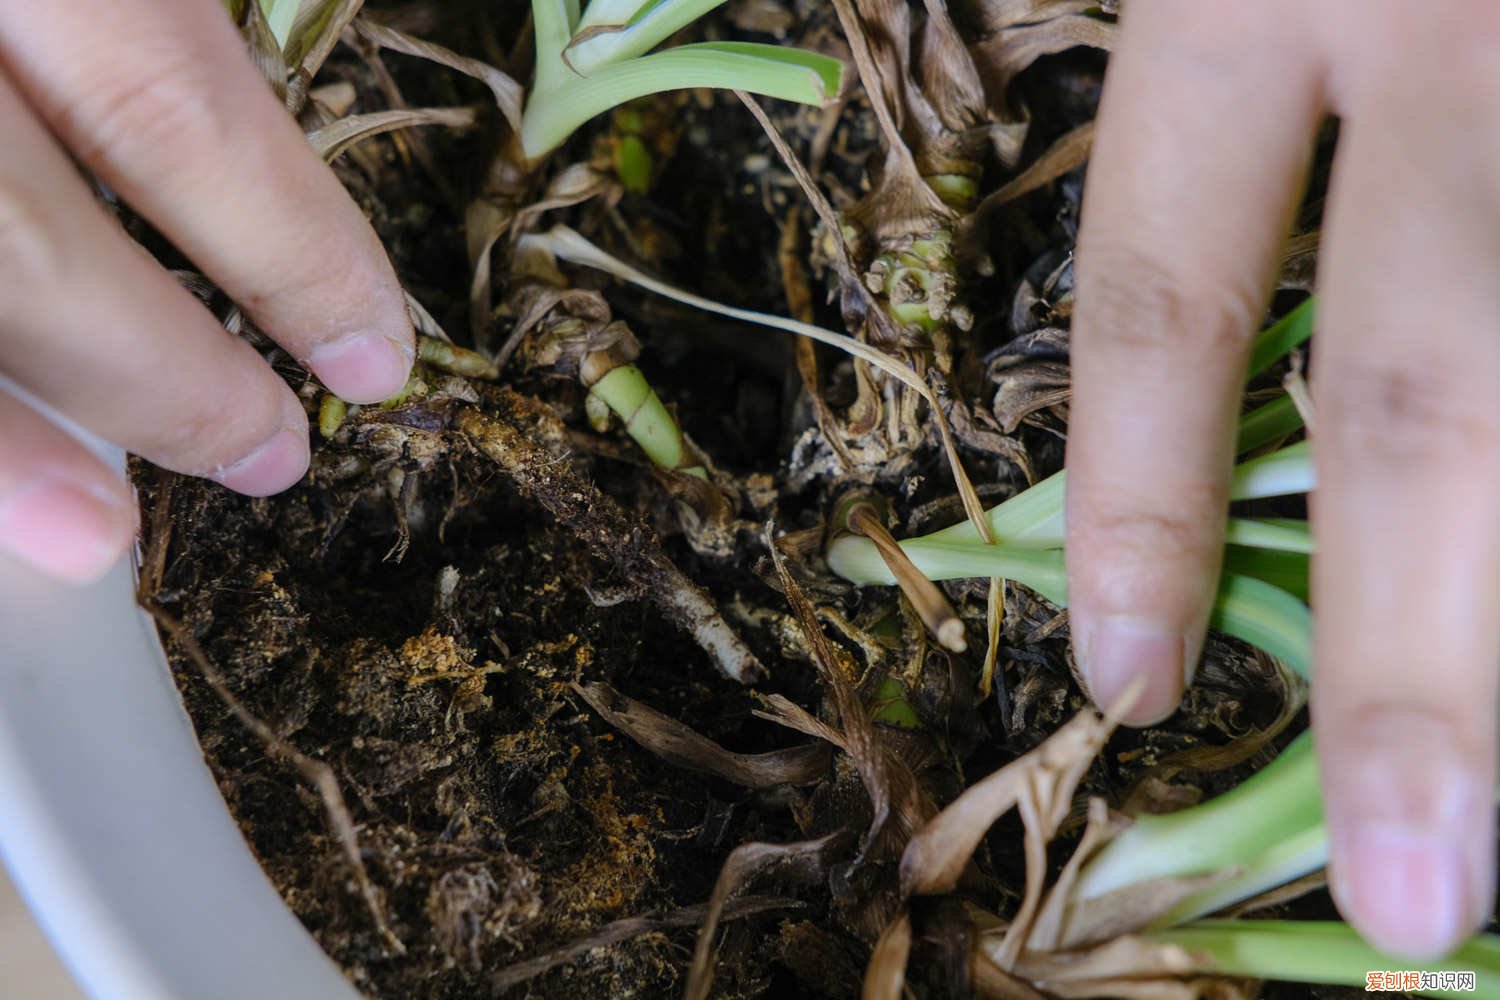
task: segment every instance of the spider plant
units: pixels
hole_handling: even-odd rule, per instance
[[[663,91],[696,88],[734,89],[814,105],[828,104],[838,93],[842,80],[842,63],[829,57],[795,48],[744,42],[703,42],[652,52],[663,41],[723,4],[726,0],[594,0],[580,9],[577,0],[532,0],[537,58],[535,78],[524,108],[518,136],[527,161],[537,161],[563,143],[583,123],[604,112],[638,98]]]
[[[1310,615],[1304,602],[1306,562],[1313,545],[1305,522],[1234,517],[1227,524],[1225,563],[1211,625],[1265,649],[1305,675],[1310,665]],[[996,544],[986,544],[969,520],[900,544],[913,565],[931,580],[997,576],[1023,583],[1061,606],[1067,603],[1063,545],[1066,472],[1060,472],[985,512],[985,517]],[[1315,485],[1308,443],[1298,442],[1242,462],[1234,470],[1229,496],[1235,501],[1307,492]],[[847,581],[862,585],[892,585],[896,582],[875,545],[868,539],[847,533],[833,539],[826,554],[829,566]],[[1308,338],[1312,323],[1311,299],[1261,334],[1252,351],[1250,376],[1257,375]],[[1251,412],[1241,420],[1239,441],[1242,452],[1297,431],[1302,424],[1297,410],[1278,401]]]

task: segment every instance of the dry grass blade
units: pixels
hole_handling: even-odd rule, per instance
[[[310,132],[306,137],[325,162],[331,162],[353,145],[378,135],[409,127],[431,125],[442,125],[458,128],[468,128],[476,122],[476,116],[473,108],[426,108],[389,110],[345,117]]]
[[[1314,290],[1317,260],[1321,237],[1319,229],[1291,236],[1283,248],[1277,285],[1278,289]]]
[[[1090,155],[1096,124],[1090,120],[1059,138],[1031,165],[1000,188],[984,198],[976,209],[975,216],[982,220],[999,207],[1053,181],[1084,163]]]
[[[883,15],[886,21],[899,19],[904,30],[906,15],[905,0],[899,0],[899,8],[893,0],[874,0],[856,7],[851,0],[833,0],[833,5],[851,50],[861,82],[868,95],[882,134],[887,157],[886,166],[907,173],[921,186],[920,175],[910,151],[902,137],[898,116],[904,111],[906,84],[904,72],[908,56],[905,30],[893,31],[875,39],[862,16],[867,13]],[[882,43],[882,50],[877,53],[874,46],[877,41]]]
[[[860,1000],[901,1000],[905,984],[905,972],[910,952],[912,936],[911,917],[905,909],[883,931],[874,948],[867,966]]]
[[[961,653],[967,648],[964,625],[942,591],[919,571],[874,512],[870,503],[862,502],[848,514],[848,523],[851,530],[870,539],[896,580],[898,585],[927,628],[943,647],[951,651]]]
[[[261,2],[243,3],[241,32],[253,61],[274,90],[279,100],[286,100],[288,70],[281,46],[277,41],[266,19]]]
[[[460,55],[445,47],[409,35],[366,18],[360,18],[354,22],[354,28],[360,35],[379,47],[432,61],[478,80],[489,88],[501,113],[513,129],[519,129],[523,102],[523,88],[507,74],[485,62]]]
[[[531,230],[546,212],[575,205],[607,193],[613,200],[618,197],[618,183],[610,176],[596,170],[587,164],[580,162],[568,166],[551,179],[541,196],[518,211],[512,224],[513,230],[524,231]]]
[[[1096,0],[978,0],[977,7],[981,29],[988,34],[1019,25],[1044,21],[1063,16],[1081,14],[1090,8],[1098,5]]]
[[[899,334],[889,316],[878,305],[860,277],[840,220],[832,205],[817,185],[811,174],[794,153],[779,130],[755,98],[747,93],[736,90],[737,95],[756,119],[831,237],[835,252],[835,264],[840,282],[840,293],[846,304],[846,313],[851,302],[856,304],[855,312],[876,326],[882,342],[893,343],[899,341]]]
[[[363,6],[363,0],[301,0],[286,46],[288,62],[298,67],[309,79],[317,73],[344,31],[356,18]]]
[[[353,875],[353,879],[386,952],[394,956],[405,955],[406,949],[389,924],[379,892],[370,877],[361,852],[355,825],[332,768],[325,762],[306,756],[279,735],[266,723],[251,712],[230,688],[225,678],[209,660],[196,640],[181,623],[142,591],[137,594],[138,602],[182,649],[212,690],[233,716],[261,742],[269,755],[292,765],[314,789],[324,805],[330,831],[340,846]]]
[[[286,106],[295,114],[300,112],[311,82],[337,43],[344,30],[358,14],[363,5],[363,0],[312,0],[301,5],[285,49],[286,63],[297,71],[287,87]]]
[[[976,60],[984,72],[989,89],[996,94],[1004,94],[1016,76],[1041,57],[1056,54],[1075,47],[1089,47],[1107,50],[1112,49],[1116,32],[1116,25],[1085,14],[1060,16],[1039,22],[1006,28],[988,37],[975,46]]]
[[[1047,992],[1063,994],[1067,984],[1094,983],[1132,978],[1167,978],[1190,974],[1194,967],[1191,956],[1180,946],[1151,942],[1141,938],[1124,936],[1116,938],[1099,947],[1083,951],[1025,953],[1013,964],[1012,971]],[[996,935],[986,934],[979,937],[979,946],[1003,968],[1007,964],[995,955],[1000,943]],[[1116,996],[1114,993],[1090,993],[1096,996]]]
[[[808,785],[825,776],[831,762],[831,750],[824,744],[812,744],[758,754],[742,754],[732,752],[680,722],[624,695],[607,683],[573,684],[573,689],[608,722],[652,753],[677,766],[714,775],[750,788],[762,789],[785,785]]]
[[[1116,725],[1116,717],[1085,709],[1033,750],[968,788],[912,838],[901,861],[903,890],[909,895],[951,893],[984,834],[999,816],[1029,798],[1035,805],[1035,816],[1059,821],[1070,803],[1072,792]]]
[[[772,694],[764,697],[765,710],[757,710],[752,714],[798,732],[823,740],[848,753],[848,746],[843,734],[815,717],[800,706],[779,694]]]
[[[838,832],[813,840],[787,844],[749,843],[741,845],[730,853],[719,873],[697,939],[684,990],[685,1000],[706,1000],[713,983],[714,959],[713,941],[726,906],[732,896],[754,879],[773,870],[779,878],[805,883],[826,877],[826,852],[846,835]]]
[[[708,911],[707,904],[698,904],[663,915],[635,917],[614,921],[594,933],[536,957],[503,968],[491,977],[491,987],[496,993],[500,993],[556,967],[581,957],[594,950],[647,934],[701,925]],[[775,910],[794,908],[800,905],[797,901],[775,897],[746,897],[731,902],[724,907],[720,920],[735,920]]]
[[[837,666],[837,657],[817,618],[813,606],[789,569],[778,545],[771,539],[768,547],[786,598],[804,634],[821,677],[834,705],[837,727],[843,737],[843,747],[853,760],[873,805],[875,815],[865,843],[872,843],[891,814],[891,781],[885,765],[885,756],[877,741],[870,719],[853,686]]]
[[[975,947],[971,953],[969,971],[975,996],[989,1000],[1050,1000],[1047,996],[1025,981],[1002,969],[986,956],[979,947]]]

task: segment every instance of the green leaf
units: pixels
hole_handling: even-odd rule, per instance
[[[1416,962],[1386,955],[1367,945],[1351,927],[1337,921],[1205,920],[1181,927],[1146,935],[1151,940],[1179,945],[1192,957],[1196,971],[1204,973],[1365,988],[1369,972],[1396,971],[1471,973],[1474,977],[1472,990],[1418,988],[1412,992],[1422,996],[1479,998],[1483,1000],[1500,1000],[1500,938],[1492,934],[1476,935],[1447,957],[1435,962]]]
[[[1260,579],[1289,593],[1305,603],[1309,600],[1310,588],[1309,584],[1310,558],[1308,553],[1244,547],[1228,545],[1224,554],[1224,572]]]
[[[1261,579],[1229,573],[1222,576],[1210,620],[1210,627],[1223,631],[1252,644],[1285,662],[1304,677],[1309,677],[1311,668],[1312,621],[1308,607],[1293,595]]]
[[[1314,298],[1310,297],[1281,319],[1258,335],[1253,344],[1247,368],[1247,380],[1261,374],[1278,360],[1306,341],[1312,334],[1314,323]]]
[[[1313,543],[1308,523],[1302,520],[1274,519],[1230,518],[1227,524],[1225,540],[1227,544],[1249,547],[1304,553],[1312,553]]]
[[[556,148],[583,123],[617,105],[657,92],[702,87],[745,90],[761,95],[820,106],[832,101],[839,91],[844,66],[836,59],[796,49],[749,43],[704,43],[679,47],[604,67],[586,77],[571,75],[539,81],[528,102],[522,119],[521,142],[527,157],[534,160]],[[541,6],[548,0],[535,0]]]
[[[278,44],[285,49],[300,6],[300,0],[261,0],[261,4],[267,23]]]
[[[1282,396],[1253,410],[1241,418],[1237,432],[1236,453],[1242,454],[1301,430],[1303,426],[1302,416],[1290,396]]]
[[[627,17],[620,17],[631,4],[607,0],[603,5],[597,0],[589,8],[580,23],[582,29],[621,25],[620,29],[595,33],[568,49],[568,61],[578,73],[588,76],[604,66],[617,64],[642,56],[682,29],[723,4],[727,0],[659,0],[636,4],[636,9]],[[597,15],[594,7],[601,7]]]

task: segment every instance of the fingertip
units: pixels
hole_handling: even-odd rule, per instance
[[[83,585],[99,578],[115,564],[133,540],[138,520],[127,488],[120,482],[84,483],[61,478],[45,478],[21,486],[0,504],[0,549],[57,579]]]
[[[403,339],[382,332],[361,331],[315,347],[307,357],[307,366],[334,394],[351,403],[377,403],[395,396],[406,384],[414,357],[410,334]]]
[[[1409,961],[1433,961],[1448,955],[1479,927],[1484,916],[1474,902],[1487,894],[1474,875],[1462,849],[1448,835],[1417,832],[1400,825],[1382,824],[1358,828],[1347,837],[1340,855],[1334,863],[1331,888],[1339,908],[1364,939],[1382,952]]]
[[[1491,911],[1495,888],[1495,813],[1491,769],[1456,735],[1461,727],[1439,712],[1379,708],[1341,716],[1325,714],[1315,723],[1324,772],[1322,781],[1330,840],[1329,886],[1340,912],[1370,944],[1384,953],[1409,961],[1429,961],[1449,954],[1480,926]]]
[[[310,460],[310,448],[305,420],[301,428],[283,427],[240,460],[215,472],[212,478],[228,488],[250,496],[267,496],[284,491],[297,483],[307,470]]]
[[[1140,727],[1161,722],[1177,710],[1185,682],[1188,644],[1181,632],[1159,623],[1124,615],[1107,615],[1094,622],[1074,623],[1081,642],[1075,644],[1083,676],[1096,705],[1107,708],[1116,705],[1138,679],[1144,679],[1144,684],[1121,716],[1123,724]]]

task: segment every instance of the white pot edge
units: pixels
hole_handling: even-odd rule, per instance
[[[97,1000],[356,1000],[359,995],[287,908],[250,852],[211,776],[168,670],[153,625],[133,602],[134,573],[123,561],[96,585],[79,589],[50,581],[0,555],[0,857],[48,936],[84,990]]]

